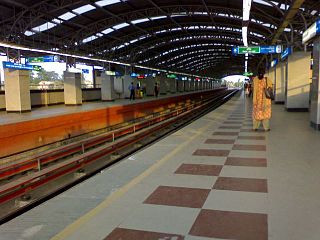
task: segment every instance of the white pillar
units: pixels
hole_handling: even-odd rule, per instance
[[[177,81],[178,85],[178,92],[184,92],[184,81],[180,80],[181,81]]]
[[[170,93],[176,93],[177,91],[177,84],[176,79],[169,79],[170,83],[170,91],[169,89]]]
[[[25,70],[18,70],[4,69],[5,91],[6,112],[27,112],[31,111],[30,85],[29,71]]]
[[[278,62],[280,63],[276,66],[275,79],[275,84],[274,88],[275,92],[275,103],[279,104],[283,104],[285,100],[285,76],[286,62]]]
[[[102,73],[101,90],[101,95],[102,101],[112,101],[115,99],[114,84],[114,76],[109,76],[104,73]]]
[[[134,82],[130,75],[125,75],[123,78],[123,84],[124,94],[124,98],[130,98],[130,94],[129,87],[131,84],[131,82]]]
[[[287,84],[285,102],[285,106],[288,111],[308,111],[309,105],[310,79],[310,68],[311,52],[296,52],[288,57],[287,73]]]
[[[311,96],[310,117],[310,122],[312,127],[317,130],[320,130],[320,100],[319,96],[320,90],[320,86],[319,82],[320,78],[320,37],[317,37],[313,43],[313,62],[312,79]]]
[[[81,105],[82,103],[82,98],[81,79],[81,73],[76,73],[72,72],[64,71],[64,99],[65,105]]]
[[[114,80],[114,89],[116,97],[116,98],[123,99],[124,97],[124,77],[120,76],[122,77],[115,77]]]
[[[146,95],[149,96],[154,96],[155,79],[156,78],[151,77],[147,77],[146,80]]]

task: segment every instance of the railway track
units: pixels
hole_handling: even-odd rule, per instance
[[[238,90],[226,90],[217,93],[211,97],[181,105],[173,109],[168,109],[164,111],[150,115],[138,121],[131,122],[114,130],[105,132],[95,136],[59,147],[47,152],[40,153],[30,159],[22,160],[8,166],[0,167],[0,179],[3,183],[0,186],[0,224],[4,223],[39,204],[88,178],[136,151],[154,142],[194,120],[218,107],[230,99]]]

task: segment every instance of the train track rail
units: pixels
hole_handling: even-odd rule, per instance
[[[126,126],[83,140],[72,143],[38,155],[30,159],[20,161],[14,164],[0,168],[0,180],[8,179],[9,182],[0,186],[0,224],[5,222],[30,209],[86,179],[134,152],[158,140],[168,134],[178,129],[223,104],[237,92],[236,90],[226,90],[217,93],[210,98],[206,98],[196,102],[191,102],[173,109],[154,114],[145,118],[138,122],[133,122]],[[14,176],[28,172],[16,179],[9,180]]]

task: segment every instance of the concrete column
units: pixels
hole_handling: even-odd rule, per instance
[[[188,92],[190,91],[190,82],[191,81],[187,80],[185,82],[185,91]]]
[[[182,80],[178,81],[177,80],[178,86],[178,92],[184,92],[184,81],[180,81]]]
[[[5,91],[6,112],[27,112],[31,111],[30,85],[29,71],[25,70],[18,70],[4,69]]]
[[[124,75],[123,79],[123,83],[124,95],[123,93],[124,98],[130,98],[130,94],[129,87],[131,84],[131,82],[133,82],[133,80],[130,75]]]
[[[146,95],[149,96],[154,96],[154,91],[155,83],[155,81],[156,83],[155,78],[151,77],[147,77],[146,80]]]
[[[113,101],[115,100],[114,83],[114,76],[109,76],[104,73],[102,73],[101,77],[101,93],[102,101]]]
[[[310,112],[310,122],[312,127],[317,130],[320,130],[320,100],[319,96],[320,90],[320,83],[319,85],[320,77],[320,37],[317,37],[314,42],[313,51],[313,66],[312,75],[311,96],[310,101],[311,99]]]
[[[310,81],[309,79],[310,75],[310,68],[311,52],[296,52],[288,57],[287,74],[287,86],[285,100],[285,106],[288,111],[308,111],[309,107],[309,103]]]
[[[195,91],[195,82],[196,81],[192,80],[190,82],[190,91]]]
[[[115,94],[118,99],[123,99],[125,94],[124,91],[125,91],[124,88],[124,77],[115,77],[114,80],[114,88]]]
[[[168,94],[167,93],[166,81],[166,77],[163,75],[162,75],[159,77],[160,81],[159,90],[159,94],[164,95]]]
[[[286,63],[284,62],[278,62],[280,63],[276,66],[275,77],[275,83],[274,87],[275,93],[275,103],[279,104],[283,104],[285,100],[285,71]]]
[[[102,72],[97,70],[94,70],[95,80],[95,84],[97,88],[100,88],[101,86],[101,76]]]
[[[199,90],[199,81],[196,81],[194,82],[195,84],[194,90],[197,91]]]
[[[170,85],[169,92],[172,93],[176,93],[177,92],[177,88],[176,79],[169,79],[169,87]]]
[[[64,71],[64,99],[65,105],[82,105],[82,98],[81,79],[81,73],[76,73],[72,72]]]

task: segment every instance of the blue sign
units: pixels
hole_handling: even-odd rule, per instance
[[[89,69],[82,69],[82,73],[85,74],[89,74]]]
[[[132,74],[131,72],[131,77],[134,78],[139,76],[139,74],[133,72]]]
[[[238,47],[232,47],[232,53],[233,55],[244,54],[248,53],[251,54],[278,54],[282,52],[282,46],[280,45],[273,45],[269,46],[257,46],[247,47],[242,47],[236,46]],[[245,49],[248,49],[246,52]]]
[[[26,62],[29,63],[34,63],[51,62],[58,62],[60,59],[60,57],[55,55],[49,55],[49,56],[33,57],[26,58]]]
[[[32,65],[28,65],[17,63],[12,62],[8,62],[4,61],[3,64],[3,68],[6,68],[20,70],[34,70],[34,66]]]
[[[280,45],[277,45],[273,46],[261,46],[260,49],[260,53],[263,54],[274,54],[281,53],[282,49],[282,46]]]
[[[288,57],[288,56],[292,54],[292,47],[289,47],[285,49],[281,55],[281,60],[283,60]]]
[[[232,47],[232,55],[238,55],[238,47]]]
[[[303,34],[302,41],[303,44],[305,44],[316,36],[319,35],[320,35],[320,19],[318,19],[315,23],[310,26]]]
[[[275,67],[278,63],[278,59],[274,59],[271,63],[271,67]]]

